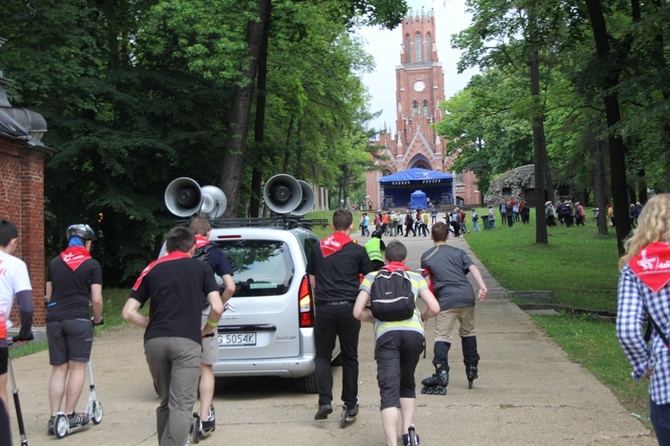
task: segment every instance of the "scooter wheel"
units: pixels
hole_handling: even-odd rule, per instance
[[[55,417],[54,423],[54,432],[57,438],[60,439],[64,437],[68,434],[69,428],[69,423],[65,414],[60,414]]]
[[[200,440],[201,425],[200,418],[199,414],[195,413],[194,414],[192,429],[191,433],[192,433],[191,437],[193,445],[194,444],[198,444]]]
[[[91,417],[94,424],[100,424],[103,418],[104,414],[102,403],[99,401],[94,401],[92,407],[92,417]]]

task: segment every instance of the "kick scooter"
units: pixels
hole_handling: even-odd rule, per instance
[[[90,420],[97,425],[102,421],[104,413],[102,404],[97,398],[93,377],[92,366],[90,360],[87,363],[87,371],[90,391],[85,413],[89,415]],[[57,438],[60,439],[71,433],[73,433],[88,427],[88,425],[70,426],[68,417],[65,413],[59,412],[56,416],[54,422],[54,432]]]
[[[23,420],[19,397],[19,390],[16,383],[11,360],[11,355],[9,355],[8,362],[8,369],[12,385],[13,400],[15,406],[21,441],[21,446],[28,446],[28,443],[25,431],[24,421]],[[13,342],[10,340],[8,345],[12,345]]]

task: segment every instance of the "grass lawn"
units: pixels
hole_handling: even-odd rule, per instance
[[[555,303],[570,307],[616,313],[618,272],[618,257],[616,239],[613,232],[607,236],[599,236],[593,219],[588,217],[586,227],[571,227],[559,226],[548,229],[548,245],[535,245],[535,229],[533,213],[529,225],[514,224],[511,228],[501,226],[497,213],[496,230],[466,234],[466,240],[477,257],[505,289],[512,290],[550,290],[554,292]],[[628,410],[650,426],[648,403],[648,380],[636,382],[630,377],[631,368],[616,340],[614,323],[594,316],[581,316],[565,313],[558,316],[533,316],[534,320],[543,328],[572,359],[586,367],[604,384],[611,390]],[[485,209],[478,209],[479,215],[485,215]]]

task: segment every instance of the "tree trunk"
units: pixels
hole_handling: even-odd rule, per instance
[[[591,149],[591,155],[593,160],[592,171],[594,197],[595,205],[598,210],[597,225],[599,235],[608,235],[607,216],[607,209],[606,178],[603,149],[601,142],[597,135],[600,121],[596,120],[591,126],[589,145]]]
[[[269,20],[268,25],[263,28],[263,34],[261,42],[261,47],[259,51],[257,85],[256,108],[256,118],[254,124],[255,129],[254,136],[256,153],[262,151],[262,141],[264,141],[264,130],[266,103],[267,63],[268,50]],[[251,191],[249,203],[249,216],[258,218],[260,209],[262,174],[261,170],[255,162],[252,172],[251,187]],[[256,155],[255,159],[261,158]]]
[[[544,118],[540,95],[540,84],[539,57],[537,49],[535,48],[531,50],[529,63],[530,67],[531,100],[533,105],[532,116],[532,122],[534,146],[534,166],[535,182],[536,204],[536,243],[548,244],[548,239],[545,209],[547,178],[547,170],[545,169],[546,149],[545,137],[543,124]]]
[[[631,226],[628,216],[627,183],[625,153],[625,146],[620,136],[610,130],[608,138],[610,158],[611,190],[613,201],[613,207],[618,249],[620,256],[625,253],[623,242],[630,232]],[[606,25],[601,5],[599,0],[586,0],[598,58],[604,62],[611,54]],[[608,129],[611,130],[621,120],[617,94],[614,89],[618,82],[618,72],[608,75],[602,87]]]
[[[251,106],[253,98],[259,60],[262,54],[264,44],[262,39],[267,39],[267,30],[270,20],[271,0],[257,0],[259,22],[250,20],[247,26],[246,40],[250,57],[248,67],[244,71],[245,85],[235,87],[229,121],[229,125],[223,159],[223,163],[220,184],[228,200],[228,207],[223,217],[233,217],[238,216],[241,184],[244,164],[244,158]]]

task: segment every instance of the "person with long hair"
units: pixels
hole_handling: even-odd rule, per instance
[[[636,381],[644,377],[650,378],[649,390],[651,419],[659,445],[670,445],[670,347],[665,339],[670,335],[670,194],[661,194],[649,199],[638,218],[638,224],[624,243],[625,253],[619,260],[620,274],[618,286],[618,310],[616,324],[617,338],[633,369],[632,376]],[[651,345],[643,332],[645,316],[653,330],[651,334]]]

